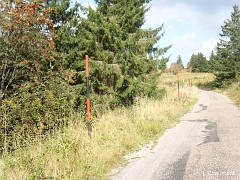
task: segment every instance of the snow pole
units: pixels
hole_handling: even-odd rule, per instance
[[[89,72],[88,59],[88,55],[85,56],[86,68],[86,105],[87,115],[88,131],[89,136],[91,136],[92,129],[91,125],[91,121],[90,106],[90,95],[89,80]]]
[[[181,75],[177,74],[178,84],[178,97],[180,97],[180,76]]]

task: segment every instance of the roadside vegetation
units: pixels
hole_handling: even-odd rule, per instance
[[[227,95],[236,105],[240,110],[240,79],[238,78],[236,78],[235,82],[234,82],[230,85],[224,88],[218,88],[214,86],[216,76],[212,73],[183,73],[183,77],[184,77],[189,80],[190,79],[192,79],[193,83],[193,85],[197,86],[200,89],[213,91],[221,93]]]
[[[229,86],[230,87],[223,89],[221,89],[218,91],[226,95],[237,105],[238,109],[240,109],[240,81],[233,83]]]
[[[230,84],[239,80],[239,43],[239,35],[231,32],[239,32],[239,20],[240,15],[238,6],[234,6],[231,20],[224,22],[222,37],[231,39],[228,41],[221,40],[209,61],[200,53],[193,55],[185,72],[180,54],[170,69],[166,70],[166,64],[170,58],[164,56],[171,46],[161,47],[156,46],[164,34],[164,25],[154,29],[142,29],[145,19],[145,14],[150,8],[150,0],[134,1],[123,0],[117,1],[95,0],[96,8],[85,7],[77,3],[72,5],[70,0],[43,0],[31,1],[17,0],[15,1],[0,1],[0,150],[0,179],[106,179],[111,169],[118,166],[124,155],[138,149],[142,145],[158,138],[168,129],[176,125],[182,115],[186,113],[198,98],[198,87],[207,89],[229,87],[227,91],[234,99],[238,98],[239,84]],[[86,98],[85,55],[89,55],[89,62],[92,126],[93,130],[90,138],[88,135],[86,117]]]
[[[123,156],[139,148],[150,140],[154,141],[163,134],[166,130],[175,126],[179,121],[181,116],[185,114],[196,101],[199,96],[199,90],[194,86],[190,86],[186,81],[181,83],[180,95],[178,98],[177,87],[177,77],[174,75],[164,74],[159,83],[159,86],[165,87],[168,92],[162,101],[146,98],[137,98],[131,107],[116,108],[113,112],[112,110],[107,111],[102,115],[93,119],[93,130],[91,139],[88,135],[86,125],[83,118],[77,113],[72,114],[68,118],[68,126],[46,138],[40,136],[34,139],[25,139],[27,147],[22,147],[15,150],[13,152],[5,153],[1,160],[1,179],[94,179],[106,179],[111,169],[120,165],[120,163],[124,163]],[[205,75],[198,74],[197,76],[202,79]],[[188,74],[186,78],[190,77]]]
[[[110,169],[117,165],[123,154],[130,152],[149,140],[158,137],[167,129],[175,125],[179,119],[189,108],[195,99],[196,88],[188,86],[182,87],[181,96],[177,97],[176,90],[176,84],[168,90],[165,86],[160,86],[158,82],[169,58],[163,56],[172,45],[160,48],[156,44],[164,34],[163,25],[155,29],[140,29],[145,21],[145,14],[149,9],[149,0],[139,1],[124,1],[116,2],[96,1],[97,8],[84,7],[79,4],[71,4],[70,0],[62,1],[29,1],[18,0],[14,1],[0,1],[1,16],[0,29],[0,150],[1,155],[0,170],[1,179],[101,179],[105,178]],[[85,95],[86,91],[85,64],[84,55],[89,55],[90,69],[90,85],[93,131],[90,138],[87,134],[85,111],[86,104]]]
[[[89,74],[92,114],[93,118],[101,115],[108,109],[113,109],[130,105],[139,97],[146,97],[160,101],[164,96],[166,90],[157,88],[157,81],[169,58],[163,56],[172,45],[160,48],[155,45],[164,34],[162,25],[155,29],[141,29],[145,21],[145,14],[149,9],[148,4],[149,0],[139,2],[129,1],[114,2],[96,1],[97,8],[84,7],[77,3],[72,5],[70,0],[42,1],[33,1],[18,0],[14,1],[0,1],[0,54],[0,149],[2,153],[14,151],[22,146],[28,146],[25,139],[33,139],[39,136],[48,136],[66,126],[71,122],[67,118],[77,111],[80,117],[85,117],[86,97],[85,55],[89,55]]]
[[[236,80],[234,80],[235,82],[228,86],[224,88],[218,88],[214,86],[214,85],[216,78],[214,74],[212,73],[182,73],[183,80],[184,79],[188,80],[186,81],[192,80],[192,84],[198,87],[199,89],[213,91],[221,93],[227,95],[236,105],[240,110],[240,80],[237,76]]]

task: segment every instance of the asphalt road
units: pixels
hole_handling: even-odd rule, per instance
[[[157,144],[153,150],[144,157],[133,161],[120,171],[111,177],[114,180],[197,180],[227,180],[231,179],[236,180],[240,180],[240,112],[229,98],[221,94],[208,91],[201,91],[201,96],[199,100],[194,106],[191,111],[183,116],[180,123],[175,127],[169,130],[159,139]]]

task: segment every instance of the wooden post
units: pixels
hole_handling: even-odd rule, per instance
[[[178,97],[180,97],[180,76],[181,75],[177,74],[178,84]]]
[[[90,106],[90,96],[89,81],[89,72],[88,59],[88,55],[85,56],[86,64],[86,107],[87,113],[88,129],[88,133],[90,137],[91,135],[92,129],[91,125],[91,121]]]

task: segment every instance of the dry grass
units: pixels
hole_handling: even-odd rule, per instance
[[[234,83],[229,87],[226,89],[221,90],[220,92],[228,96],[230,97],[228,98],[231,98],[238,107],[240,110],[240,82],[236,82]]]
[[[74,122],[60,133],[46,140],[35,139],[35,142],[31,142],[31,146],[25,148],[19,149],[14,152],[7,155],[0,160],[0,179],[65,179],[94,179],[99,180],[108,178],[108,174],[112,169],[116,168],[119,164],[124,162],[122,157],[128,153],[140,148],[144,144],[156,139],[164,133],[167,129],[171,128],[177,124],[181,116],[186,113],[198,98],[198,90],[195,86],[191,87],[184,84],[181,88],[181,96],[177,97],[177,91],[176,86],[168,86],[164,84],[168,91],[168,95],[161,101],[152,100],[144,98],[136,100],[131,109],[121,108],[106,113],[99,118],[93,120],[93,130],[91,139],[87,134],[86,125],[82,120],[78,119],[78,115],[76,114],[69,118],[69,122]]]
[[[183,87],[189,85],[194,85],[201,88],[205,89],[209,89],[212,88],[212,83],[215,78],[215,76],[211,73],[190,73],[186,72],[188,73],[179,73],[180,81],[180,86]],[[159,80],[159,84],[164,87],[173,86],[175,86],[176,85],[178,80],[177,75],[170,74],[166,73],[164,73]]]

